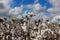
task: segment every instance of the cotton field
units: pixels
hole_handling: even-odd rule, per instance
[[[57,24],[52,22],[52,20],[46,19],[48,20],[44,20],[47,22],[43,22],[43,17],[41,21],[40,17],[39,19],[34,19],[33,21],[29,19],[31,18],[35,15],[31,15],[32,17],[25,16],[27,17],[25,18],[20,19],[16,18],[11,19],[7,18],[0,18],[0,40],[60,40],[60,24],[59,23]],[[33,23],[29,22],[31,21],[35,23]],[[54,16],[54,18],[55,18],[55,17]]]

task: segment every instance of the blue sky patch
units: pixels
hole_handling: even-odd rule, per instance
[[[34,4],[34,0],[13,0],[13,4],[12,2],[11,6],[13,8],[17,6],[30,4]],[[45,0],[39,0],[38,4],[39,2],[42,6],[46,6],[47,9],[52,7],[52,5],[48,2]]]

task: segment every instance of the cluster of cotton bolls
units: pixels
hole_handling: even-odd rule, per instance
[[[17,20],[18,19],[12,19],[12,22],[11,20],[7,20],[7,18],[4,18],[4,20],[0,18],[0,40],[60,40],[60,24],[56,24],[50,23],[48,19],[47,18],[46,22],[42,22],[39,18],[39,20],[35,20],[34,23],[36,24],[32,24],[27,16],[26,17],[25,19],[21,19]],[[33,16],[31,15],[30,15],[31,17]]]

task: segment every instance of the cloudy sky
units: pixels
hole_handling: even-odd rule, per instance
[[[60,15],[60,0],[0,0],[0,16],[6,17],[4,16],[9,17],[21,17],[21,15],[25,15],[26,12],[31,12],[35,14],[37,14],[43,16],[49,16],[54,17],[52,16]]]

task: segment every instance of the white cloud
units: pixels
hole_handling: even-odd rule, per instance
[[[60,0],[49,0],[50,3],[55,7],[59,7],[60,5]]]
[[[20,15],[22,11],[23,7],[23,5],[22,5],[19,7],[11,8],[10,6],[12,2],[12,0],[0,0],[0,16],[4,16],[13,17]]]
[[[40,13],[40,12],[45,10],[45,8],[43,7],[38,3],[33,5],[33,9],[35,13]]]
[[[27,8],[29,8],[33,10],[35,14],[36,13],[45,12],[46,10],[46,8],[41,6],[39,3],[34,4],[26,5],[24,6]]]
[[[50,11],[50,8],[49,10],[51,13],[60,14],[60,0],[49,0],[49,2],[53,5],[53,9],[52,7]]]
[[[10,5],[12,0],[8,1],[10,0],[0,0],[0,16],[8,16],[8,14],[10,9]]]
[[[5,8],[3,4],[4,3],[0,3],[0,9],[4,9]]]
[[[53,16],[52,22],[57,23],[59,23],[57,19],[58,18],[60,17],[60,0],[49,0],[49,1],[52,5],[53,7],[48,9],[47,11],[52,15],[50,16]]]
[[[49,0],[49,1],[52,5],[53,7],[48,9],[47,11],[52,15],[50,16],[53,16],[60,15],[60,0]]]
[[[21,14],[22,13],[23,5],[19,6],[21,7],[16,7],[10,10],[9,13],[10,16],[17,16]]]
[[[52,13],[57,14],[55,13],[59,14],[60,12],[60,8],[56,7],[57,8],[52,7],[54,8],[49,8],[47,11],[50,13]]]
[[[50,8],[46,11],[48,11],[52,17],[58,15],[60,15],[60,8]]]
[[[3,3],[5,8],[8,10],[9,10],[11,2],[13,1],[11,0],[1,0],[0,3]]]

